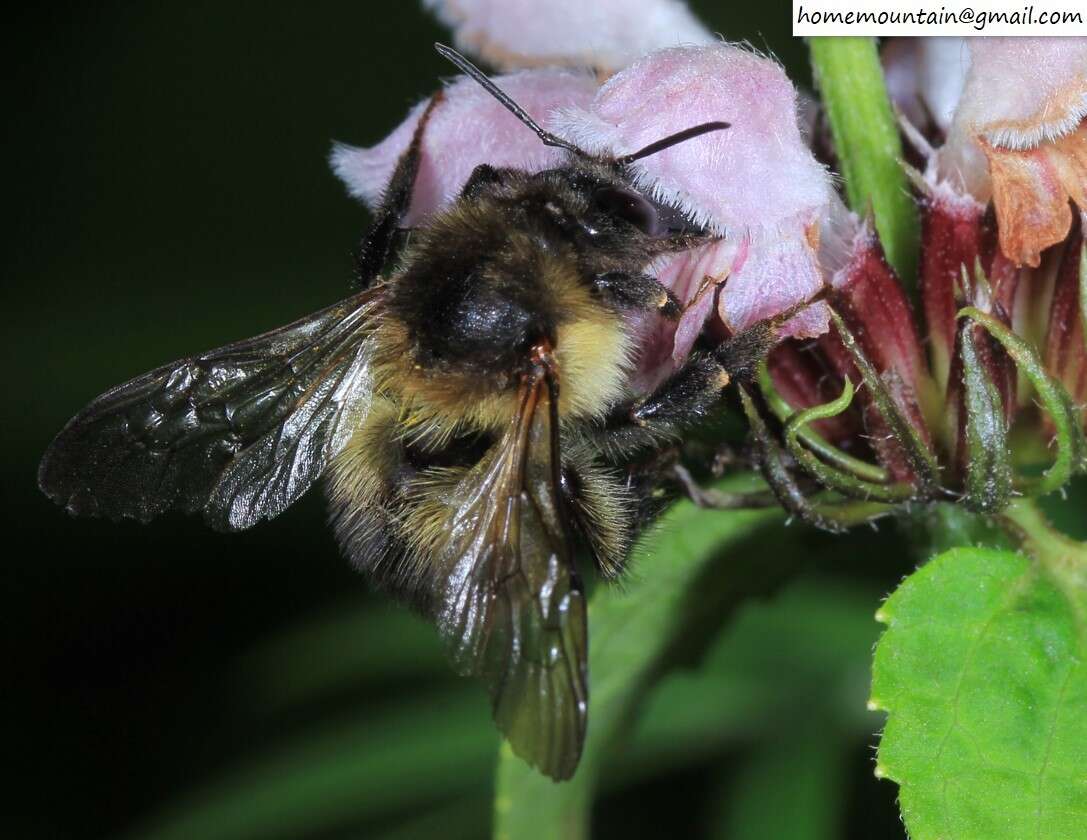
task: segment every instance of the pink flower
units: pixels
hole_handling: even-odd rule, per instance
[[[626,66],[649,52],[671,46],[708,44],[716,40],[680,0],[640,0],[635,10],[629,0],[551,0],[545,3],[534,0],[423,0],[453,31],[457,47],[478,56],[491,65],[504,69],[549,66],[591,67],[607,75]]]
[[[721,119],[732,127],[671,148],[635,164],[640,185],[658,200],[681,207],[698,222],[722,234],[725,239],[698,252],[675,257],[658,267],[658,275],[684,303],[693,303],[702,289],[703,296],[682,321],[674,339],[673,360],[682,362],[707,318],[716,314],[731,333],[811,299],[824,287],[825,278],[818,256],[821,218],[837,200],[828,171],[816,161],[797,128],[797,93],[779,65],[748,50],[722,43],[710,46],[677,48],[651,53],[613,76],[601,87],[589,107],[566,111],[562,120],[565,134],[590,152],[614,152],[642,146],[685,125]],[[795,335],[817,335],[827,330],[826,310],[819,304],[795,317],[787,329]],[[713,286],[721,286],[715,312],[713,305]]]
[[[1083,209],[1087,202],[1087,38],[986,38],[970,40],[971,66],[949,130],[947,144],[938,152],[937,174],[982,202],[992,199],[997,213],[1001,252],[1016,265],[1038,266],[1042,250],[1067,238],[1072,220],[1069,198]]]

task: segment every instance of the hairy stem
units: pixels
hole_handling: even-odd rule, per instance
[[[888,260],[911,295],[915,294],[919,231],[917,211],[909,192],[906,175],[900,163],[903,153],[897,124],[886,89],[875,39],[856,37],[816,37],[809,40],[814,75],[827,113],[850,207],[860,215],[871,211]]]
[[[1072,603],[1082,603],[1087,597],[1087,544],[1075,540],[1056,530],[1049,522],[1033,500],[1021,497],[1013,501],[1001,514],[1002,524],[1021,541],[1023,549],[1036,559],[1062,589],[1071,596]]]

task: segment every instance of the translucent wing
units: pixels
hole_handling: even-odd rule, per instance
[[[584,597],[571,562],[557,487],[558,442],[553,397],[544,381],[523,385],[520,410],[508,432],[457,487],[444,550],[437,613],[438,626],[453,648],[454,661],[463,673],[482,675],[490,690],[495,720],[517,754],[555,780],[569,778],[577,766],[585,736],[587,717],[587,629]]]
[[[68,423],[48,449],[39,468],[40,489],[74,514],[146,521],[168,510],[203,511],[210,525],[223,530],[239,530],[275,516],[299,498],[346,443],[369,409],[372,387],[370,322],[381,292],[377,289],[359,294],[280,329],[197,356],[168,364],[104,393]]]

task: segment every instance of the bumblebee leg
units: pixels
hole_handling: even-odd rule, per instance
[[[705,418],[721,399],[725,387],[731,382],[748,382],[756,372],[758,364],[775,344],[778,320],[768,320],[755,325],[729,339],[713,351],[692,354],[684,365],[646,398],[632,404],[622,405],[612,411],[598,437],[598,443],[607,451],[617,452],[621,455],[649,448],[658,449],[666,442],[676,439],[682,431]]]
[[[620,475],[595,463],[591,455],[575,450],[572,457],[564,453],[561,487],[562,498],[569,522],[583,547],[587,549],[599,574],[605,578],[611,579],[620,576],[629,554],[636,518],[635,500],[623,483]]]
[[[601,273],[593,279],[593,287],[600,296],[617,308],[659,312],[664,317],[670,320],[676,320],[682,312],[682,306],[670,290],[664,287],[657,279],[646,274],[635,274],[617,271]]]
[[[463,198],[475,198],[484,187],[500,184],[512,174],[516,174],[517,170],[506,168],[497,168],[487,164],[480,164],[475,167],[462,188],[460,195]]]
[[[400,223],[409,206],[420,162],[422,138],[431,114],[444,95],[442,91],[438,91],[431,99],[422,114],[407,148],[401,155],[385,190],[370,227],[364,235],[355,254],[356,288],[365,289],[380,273],[392,249]]]
[[[779,504],[777,497],[771,492],[734,493],[726,492],[712,488],[703,488],[683,465],[677,462],[672,466],[673,477],[686,495],[696,506],[708,509],[721,510],[773,507]]]

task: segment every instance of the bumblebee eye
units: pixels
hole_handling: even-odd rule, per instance
[[[660,226],[657,212],[653,205],[642,196],[632,191],[608,187],[604,187],[594,191],[593,200],[596,207],[607,214],[621,219],[633,225],[646,234],[652,236],[660,235]]]

